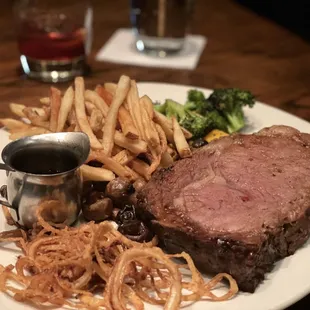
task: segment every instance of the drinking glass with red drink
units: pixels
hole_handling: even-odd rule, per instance
[[[14,13],[17,25],[17,30],[18,46],[21,54],[20,59],[22,68],[25,74],[32,78],[47,82],[59,82],[71,80],[76,76],[84,75],[87,69],[87,56],[90,52],[92,37],[92,9],[88,0],[64,0],[60,1],[54,0],[18,0],[14,7]]]

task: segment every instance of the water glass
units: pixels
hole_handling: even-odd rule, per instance
[[[181,51],[184,45],[186,36],[188,29],[189,22],[193,7],[193,0],[131,0],[130,3],[131,4],[130,11],[131,22],[136,36],[136,40],[135,44],[138,51],[162,57],[179,52]]]
[[[65,0],[61,1],[49,0],[17,0],[13,10],[16,22],[18,45],[20,53],[20,59],[22,68],[25,74],[32,78],[47,82],[59,82],[71,80],[76,76],[84,75],[87,68],[87,56],[90,52],[92,36],[92,20],[93,14],[89,1],[85,0]]]

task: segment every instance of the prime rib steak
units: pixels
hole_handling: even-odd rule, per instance
[[[310,233],[310,134],[301,133],[296,129],[285,126],[274,126],[250,135],[236,134],[217,140],[196,151],[191,158],[178,161],[172,166],[158,171],[138,194],[138,212],[158,236],[163,247],[169,252],[176,253],[184,250],[190,254],[201,271],[210,273],[227,272],[235,278],[241,291],[254,292],[259,283],[264,279],[265,273],[270,271],[277,260],[292,254],[307,241]]]

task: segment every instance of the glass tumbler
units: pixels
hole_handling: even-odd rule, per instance
[[[130,16],[132,25],[136,36],[136,40],[135,44],[138,51],[157,56],[164,57],[181,51],[184,45],[190,19],[193,7],[193,0],[130,0]]]
[[[92,25],[93,15],[92,8],[89,1],[85,0],[65,0],[61,1],[49,0],[17,0],[13,8],[15,18],[16,22],[18,45],[20,53],[20,60],[22,68],[25,74],[31,78],[46,82],[62,82],[70,80],[77,76],[84,75],[87,68],[87,56],[90,52],[92,40]]]

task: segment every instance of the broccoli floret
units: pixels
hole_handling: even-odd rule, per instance
[[[181,118],[185,116],[185,112],[184,108],[185,107],[171,99],[166,99],[165,103],[161,105],[156,105],[154,106],[155,110],[165,115],[170,118],[173,116],[175,116],[179,122],[180,118]]]
[[[216,110],[226,119],[228,132],[231,133],[238,131],[245,126],[245,122],[244,118],[243,107],[246,106],[252,107],[255,103],[254,96],[250,92],[242,90],[235,88],[228,88],[226,89],[216,89],[210,96],[207,100],[211,103]]]
[[[193,137],[202,137],[206,134],[208,130],[212,129],[213,123],[212,118],[205,117],[201,115],[191,111],[187,111],[184,106],[168,98],[162,106],[163,108],[158,112],[164,113],[170,119],[173,115],[177,119],[181,126],[185,128],[193,134]]]
[[[170,99],[167,99],[165,102],[166,109],[165,110],[165,114],[168,118],[172,118],[170,117],[175,116],[179,122],[182,118],[186,117],[185,116],[185,113],[184,106]]]
[[[202,92],[195,89],[193,89],[188,91],[187,100],[185,104],[185,110],[194,111],[198,113],[200,113],[199,110],[201,110],[205,100],[205,97],[203,93]]]
[[[164,104],[156,104],[155,106],[154,104],[154,109],[160,113],[163,114],[165,114],[166,109],[166,105]]]
[[[203,101],[205,100],[205,96],[204,96],[203,92],[199,91],[195,89],[193,89],[188,91],[187,100],[192,102],[196,102]]]
[[[185,104],[185,109],[187,110],[194,111],[199,114],[203,115],[210,111],[214,110],[214,108],[212,104],[207,100],[202,92],[194,89],[195,90],[189,90],[188,92],[187,101]]]
[[[189,111],[185,111],[185,116],[179,120],[180,125],[185,128],[192,133],[194,139],[195,138],[204,137],[206,133],[212,129],[213,127],[213,122],[211,118],[205,117],[197,113]]]
[[[210,130],[211,129],[217,129],[221,130],[225,132],[228,132],[227,123],[226,119],[216,110],[214,110],[209,112],[204,116],[207,117],[212,123]]]
[[[184,106],[184,109],[188,111],[192,111],[196,110],[197,106],[195,102],[189,101],[187,101]]]
[[[155,109],[169,118],[175,116],[181,125],[192,133],[194,138],[202,137],[212,129],[218,129],[230,133],[238,131],[245,126],[243,107],[246,106],[252,107],[255,103],[253,95],[249,92],[234,88],[230,88],[226,89],[217,89],[206,99],[203,93],[197,90],[190,90],[188,93],[188,100],[184,106],[168,98],[163,105],[155,105]]]
[[[214,106],[206,99],[205,100],[196,102],[188,101],[185,104],[185,110],[194,111],[199,114],[204,115],[210,111],[212,111],[214,110]]]

